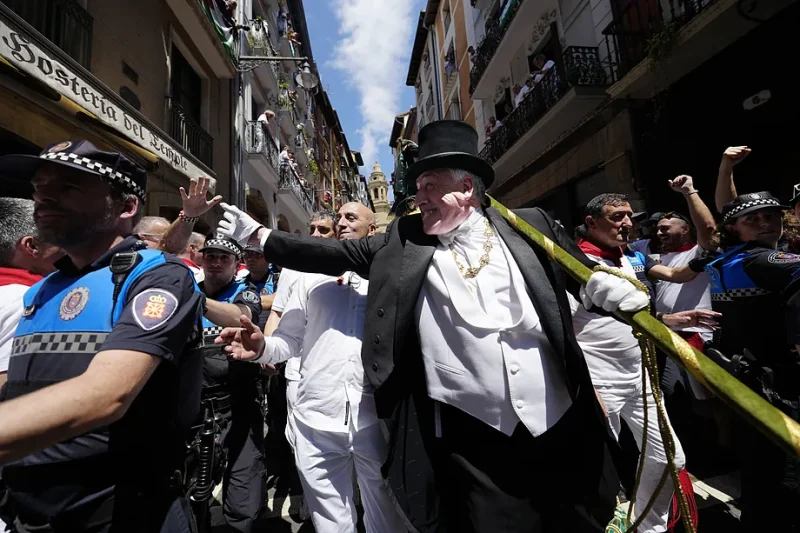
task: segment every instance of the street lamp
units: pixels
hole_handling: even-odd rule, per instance
[[[318,86],[319,82],[319,78],[312,72],[308,61],[305,61],[302,66],[301,70],[295,78],[296,83],[303,88],[308,90],[312,90]]]

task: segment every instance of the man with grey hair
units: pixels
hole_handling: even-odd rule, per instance
[[[147,247],[153,249],[157,248],[159,244],[170,225],[169,220],[163,217],[157,216],[143,216],[133,229],[134,234],[138,235],[147,245]]]
[[[5,384],[14,332],[24,310],[23,299],[24,293],[44,276],[54,271],[53,262],[63,254],[59,248],[39,240],[34,220],[34,204],[32,200],[12,198],[0,198],[0,385]]]
[[[421,213],[397,218],[382,235],[354,240],[309,239],[267,230],[234,207],[222,204],[226,213],[219,230],[243,241],[257,238],[272,261],[300,270],[336,275],[349,270],[370,281],[362,348],[363,369],[390,437],[389,457],[382,468],[399,506],[416,530],[425,533],[444,530],[468,533],[548,533],[558,531],[603,532],[613,514],[619,482],[609,455],[610,436],[573,330],[567,290],[608,311],[639,311],[649,300],[628,281],[602,272],[593,274],[584,290],[557,267],[544,250],[534,247],[487,204],[483,190],[494,182],[493,166],[478,156],[476,131],[462,121],[436,121],[419,131],[419,158],[408,170],[404,179],[417,182],[416,204]],[[514,212],[589,268],[595,266],[553,220],[541,209],[525,209]],[[250,360],[260,357],[258,339],[229,329],[220,336],[235,358]]]
[[[203,281],[203,272],[202,268],[203,254],[199,252],[203,247],[206,239],[205,236],[197,232],[191,232],[188,242],[184,250],[176,255],[187,265],[194,275],[197,282]]]

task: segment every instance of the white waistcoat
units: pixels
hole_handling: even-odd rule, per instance
[[[518,422],[522,422],[534,436],[538,436],[556,423],[571,404],[563,373],[539,322],[539,318],[527,293],[524,278],[505,244],[495,235],[489,264],[474,280],[466,281],[459,272],[449,246],[439,245],[434,255],[417,304],[418,331],[424,362],[429,395],[433,399],[458,408],[508,435],[512,434]],[[483,213],[477,212],[467,221],[475,228],[467,238],[472,238],[471,248],[481,253],[484,237],[477,224],[483,224]],[[506,305],[498,311],[497,305]]]

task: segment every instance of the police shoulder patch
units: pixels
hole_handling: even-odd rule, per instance
[[[776,264],[780,264],[800,262],[800,255],[784,252],[772,252],[768,257],[768,262]]]
[[[247,302],[252,303],[260,303],[260,299],[258,295],[254,292],[250,290],[245,290],[240,294],[242,294],[242,298]]]
[[[265,287],[263,287],[260,292],[260,293],[262,296],[266,296],[269,295],[268,289]]]
[[[137,323],[143,330],[148,331],[154,330],[167,322],[178,308],[178,300],[174,295],[163,289],[149,289],[137,295],[133,301],[133,314]]]

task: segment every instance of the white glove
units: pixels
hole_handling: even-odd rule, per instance
[[[236,207],[223,202],[220,204],[224,211],[223,220],[219,221],[217,232],[224,237],[228,237],[245,246],[252,234],[262,227],[262,225]]]
[[[629,281],[602,271],[592,274],[585,288],[581,289],[580,294],[582,302],[587,309],[594,305],[600,307],[606,311],[611,312],[621,311],[626,312],[634,312],[645,308],[649,303],[649,295],[639,290]]]

